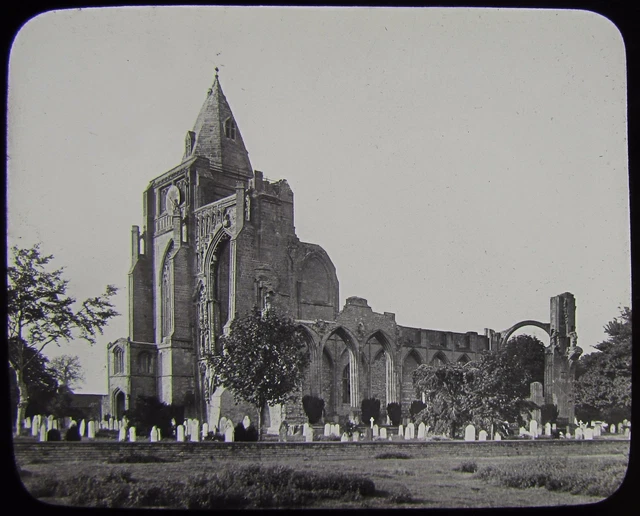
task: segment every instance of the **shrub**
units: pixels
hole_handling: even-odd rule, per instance
[[[321,420],[325,404],[324,399],[309,395],[305,395],[302,399],[303,408],[306,415],[310,424],[316,424]]]
[[[426,404],[420,400],[415,400],[411,403],[409,411],[411,416],[411,417],[414,422],[417,415],[418,414],[422,411],[427,408]]]
[[[408,454],[400,452],[386,452],[378,454],[373,458],[378,459],[408,459],[412,458]]]
[[[367,399],[363,399],[361,406],[362,422],[366,425],[370,425],[370,420],[373,416],[374,420],[374,423],[378,422],[380,415],[380,400],[375,398],[371,398]]]
[[[78,428],[77,425],[73,425],[66,431],[65,438],[66,441],[81,441],[81,436]]]
[[[59,430],[55,429],[50,429],[47,433],[47,441],[61,441],[61,434]]]
[[[128,419],[130,425],[136,428],[138,435],[149,435],[152,427],[155,426],[159,428],[162,436],[172,436],[172,429],[171,420],[184,421],[184,407],[177,405],[171,405],[160,402],[158,397],[138,396],[134,405],[131,409],[124,412],[124,416]]]
[[[148,454],[143,454],[134,452],[130,453],[123,452],[114,457],[108,458],[107,463],[119,464],[146,463],[160,463],[171,462],[168,460],[154,455]]]
[[[554,404],[546,403],[541,408],[541,421],[544,426],[547,422],[552,423],[556,423],[559,412],[557,406]]]
[[[474,461],[470,461],[468,460],[463,462],[458,466],[454,468],[453,467],[454,471],[459,471],[465,473],[474,473],[478,470],[477,463]]]
[[[390,419],[393,426],[397,426],[401,424],[402,418],[402,412],[401,405],[396,402],[392,402],[387,405],[387,413]]]
[[[246,437],[246,430],[243,425],[241,421],[234,428],[234,441],[239,442],[244,442],[247,440]]]
[[[344,433],[345,431],[350,438],[356,430],[357,428],[357,424],[352,421],[347,421],[347,422],[344,426]]]

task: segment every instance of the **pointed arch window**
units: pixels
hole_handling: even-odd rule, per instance
[[[225,122],[224,124],[224,128],[225,136],[230,139],[235,140],[236,138],[236,132],[237,132],[235,123],[233,119],[232,118],[228,118]]]
[[[342,379],[342,403],[350,404],[351,400],[350,395],[351,397],[350,374],[350,366],[348,363],[343,370]]]
[[[151,363],[151,356],[149,352],[141,352],[138,356],[138,368],[140,373],[148,374],[152,372]]]
[[[124,374],[124,354],[122,348],[116,347],[113,352],[113,368],[114,374]]]
[[[171,294],[172,286],[170,266],[168,257],[171,250],[170,248],[164,261],[161,284],[162,318],[161,322],[162,332],[162,336],[165,337],[171,333],[172,325],[172,296]]]

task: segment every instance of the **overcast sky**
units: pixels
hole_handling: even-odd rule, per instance
[[[37,242],[66,270],[71,294],[80,299],[100,293],[108,283],[119,287],[117,308],[123,315],[109,325],[102,340],[92,348],[83,341],[46,349],[46,355],[78,354],[88,379],[76,392],[106,393],[106,343],[127,334],[128,279],[131,225],[142,225],[142,193],[149,181],[181,162],[186,131],[192,128],[218,65],[221,84],[243,136],[253,167],[272,179],[287,179],[295,194],[295,225],[299,239],[324,246],[337,268],[341,305],[348,296],[365,297],[375,312],[394,312],[400,325],[462,332],[506,329],[523,318],[549,322],[549,297],[568,291],[576,295],[578,344],[587,352],[605,337],[602,327],[630,303],[630,248],[627,149],[625,48],[617,28],[603,16],[583,11],[481,9],[171,8],[92,9],[49,12],[30,20],[17,35],[11,53],[9,83],[8,244],[28,247]],[[548,345],[548,338],[535,328],[520,330],[538,336]]]

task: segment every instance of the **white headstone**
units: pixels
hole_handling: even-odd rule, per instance
[[[487,439],[487,433],[485,430],[481,430],[478,435],[478,440],[481,441],[486,441]]]
[[[58,421],[55,419],[53,419],[51,424],[51,428],[56,429],[58,429]]]
[[[583,437],[583,431],[581,427],[577,427],[575,430],[575,439],[582,439]]]
[[[183,424],[185,431],[185,437],[190,436],[191,432],[191,419],[188,419],[188,418],[184,420]]]
[[[114,422],[113,418],[110,418],[108,422],[108,430],[114,430]]]
[[[89,439],[94,439],[95,437],[95,422],[93,421],[89,421],[87,431],[87,435]]]
[[[309,431],[309,427],[310,429],[309,423],[304,423],[303,428],[303,430],[302,435],[306,437],[306,436]]]
[[[349,438],[346,432],[344,433],[343,433],[341,438],[341,442],[348,442],[349,440]]]
[[[176,436],[176,440],[179,442],[185,442],[185,429],[184,425],[178,425],[177,428]]]
[[[354,442],[358,442],[360,437],[359,432],[355,431],[352,436],[353,443]]]
[[[584,439],[587,440],[593,440],[594,434],[594,429],[589,427],[585,429],[584,434]]]
[[[552,431],[553,431],[557,430],[557,426],[556,423],[554,423],[551,425]]]
[[[596,424],[596,425],[594,428],[594,437],[598,437],[601,436],[602,432],[602,427],[600,424]]]
[[[136,440],[136,430],[133,426],[129,428],[129,441],[131,442],[135,442]]]
[[[387,428],[385,427],[381,427],[379,430],[379,434],[380,438],[385,439],[387,439]]]
[[[324,436],[327,437],[331,435],[331,424],[327,423],[324,426]]]
[[[209,427],[207,422],[204,422],[202,426],[202,435],[203,439],[207,437],[209,432]]]
[[[34,417],[34,421],[31,427],[31,435],[34,437],[38,435],[38,430],[39,426],[38,425],[38,421],[37,417]]]
[[[418,425],[418,429],[417,438],[420,439],[425,439],[426,435],[426,427],[423,421]]]
[[[340,425],[336,423],[332,425],[332,434],[337,437],[340,437],[341,435]]]
[[[193,442],[199,442],[199,436],[200,438],[199,431],[199,421],[197,420],[193,420],[192,423],[192,429],[191,427],[192,432],[190,435],[190,440]]]
[[[407,426],[407,430],[409,431],[409,439],[414,439],[415,437],[415,426],[413,422],[409,422]],[[406,438],[406,433],[405,436]]]
[[[404,427],[401,423],[399,426],[398,432],[398,436],[401,438],[404,437]]]
[[[630,437],[630,429],[629,427],[625,427],[624,430],[624,436],[626,437]]]
[[[616,426],[615,424],[611,424],[610,427],[610,433],[615,434],[616,432]]]
[[[26,429],[30,429],[31,427],[31,421],[29,417],[28,417],[24,419],[24,428]]]
[[[465,441],[475,441],[475,427],[471,424],[469,424],[465,429]]]
[[[314,432],[313,427],[308,427],[305,434],[305,442],[313,442],[314,438]]]
[[[242,421],[242,424],[245,429],[248,429],[251,423],[251,421],[247,414],[245,416]]]
[[[375,417],[371,417],[370,420],[370,424],[372,430],[373,428],[375,419],[373,418]]]
[[[379,428],[377,424],[374,424],[373,428],[372,429],[372,435],[374,438],[379,436]]]
[[[501,436],[497,431],[494,436],[494,441],[501,441]]]
[[[127,434],[126,429],[123,425],[121,428],[120,426],[118,437],[118,441],[121,442],[125,441],[126,439]]]
[[[533,438],[537,437],[538,435],[538,424],[536,420],[531,420],[530,423],[529,428],[529,432]]]
[[[157,442],[157,430],[156,426],[153,426],[150,432],[150,442]]]
[[[220,428],[222,433],[224,433],[225,428],[226,430],[227,418],[224,416],[220,418],[219,424],[219,428]]]
[[[157,438],[159,442],[160,441],[162,440],[162,436],[160,428],[158,427],[156,430],[157,434]]]
[[[39,441],[42,442],[43,442],[47,440],[47,432],[45,424],[44,424],[40,426]]]
[[[530,435],[528,431],[523,427],[520,427],[519,430],[519,436],[523,436],[528,435],[526,436]]]
[[[550,423],[548,421],[544,426],[544,435],[549,436],[551,435],[552,428]]]
[[[233,442],[234,440],[234,430],[233,426],[228,424],[226,429],[224,435],[225,442]]]
[[[79,426],[79,431],[81,436],[85,436],[85,434],[86,424],[84,419],[82,419]]]

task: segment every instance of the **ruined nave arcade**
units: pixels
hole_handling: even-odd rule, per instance
[[[486,329],[483,336],[474,331],[461,333],[400,326],[392,313],[375,313],[363,298],[349,297],[343,307],[339,307],[339,282],[334,264],[321,246],[299,240],[294,226],[294,195],[286,180],[270,181],[253,169],[239,128],[216,75],[192,129],[187,131],[181,163],[152,180],[143,194],[143,225],[132,227],[129,281],[129,335],[108,345],[109,411],[116,415],[131,407],[139,395],[158,397],[162,402],[185,406],[187,414],[215,426],[222,415],[239,420],[247,413],[255,420],[252,407],[235,404],[232,395],[223,389],[212,389],[211,374],[203,355],[218,351],[218,337],[229,330],[232,314],[246,313],[254,307],[274,306],[297,321],[309,348],[311,360],[303,391],[325,399],[327,418],[344,418],[358,413],[362,398],[379,398],[383,407],[393,400],[402,403],[405,415],[414,396],[411,373],[421,364],[474,361],[484,350],[496,349],[517,325],[502,333]],[[573,364],[579,349],[575,345],[575,299],[567,292],[551,299],[551,322],[524,321],[518,324],[534,323],[550,333],[544,397],[557,403],[563,417],[573,418],[572,392]],[[276,429],[282,419],[302,418],[300,402],[284,407],[270,407],[266,419],[271,429]]]

